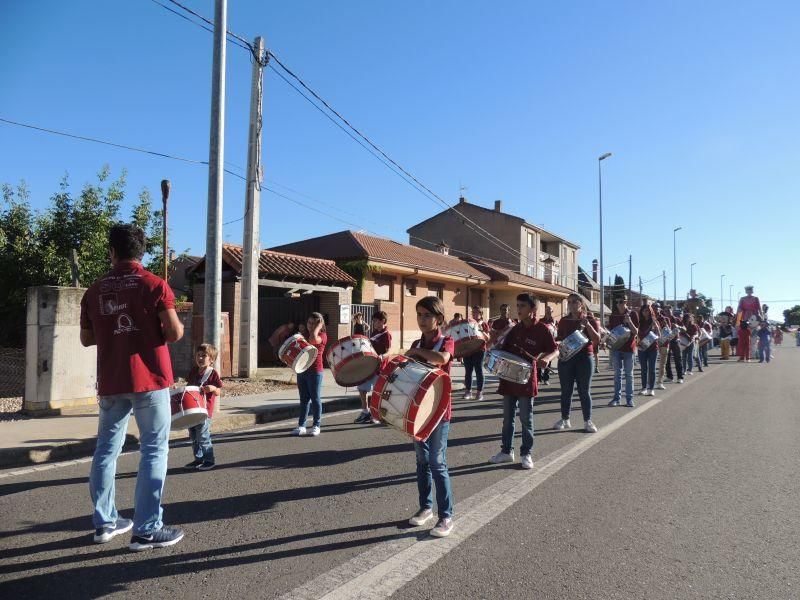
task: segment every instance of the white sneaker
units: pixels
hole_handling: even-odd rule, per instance
[[[419,526],[423,525],[433,518],[433,514],[432,509],[428,508],[429,509],[421,509],[416,513],[409,519],[409,524],[413,526]]]
[[[310,435],[315,437],[320,435],[320,431],[321,431],[319,426],[313,426],[311,430]]]
[[[590,420],[586,420],[588,421],[585,421],[584,429],[586,433],[595,433],[597,432],[597,428],[595,424]]]
[[[659,383],[656,387],[656,389],[663,390],[667,389],[666,388],[663,384],[664,383]]]
[[[473,398],[471,391],[467,390],[466,392],[465,390],[464,397],[463,395],[464,400],[472,400]]]
[[[553,428],[555,430],[560,430],[569,429],[571,428],[571,424],[569,418],[565,419],[562,418],[557,421]]]
[[[684,382],[684,380],[682,379],[678,379],[677,382],[679,384],[683,384]]]
[[[302,436],[306,435],[307,431],[305,426],[299,426],[292,430],[291,435],[296,436]]]
[[[520,462],[522,469],[528,470],[533,469],[534,464],[532,458],[531,454],[527,454],[522,456]]]
[[[655,395],[653,389],[647,389],[645,395],[648,396],[653,396]]]
[[[477,400],[475,401],[482,401],[484,400],[484,396],[481,390],[480,392],[478,392],[475,399]]]
[[[646,389],[642,389],[644,390],[639,390],[641,391],[637,394],[643,396],[647,396],[648,394]]]
[[[507,454],[502,452],[502,451],[493,456],[488,461],[493,464],[510,463],[514,462],[514,453],[512,449],[511,452]]]

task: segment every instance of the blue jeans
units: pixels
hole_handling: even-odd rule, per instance
[[[90,473],[90,493],[94,506],[93,521],[95,528],[114,524],[119,516],[115,504],[115,486],[116,464],[125,439],[129,417],[133,412],[140,434],[140,459],[135,490],[133,532],[138,535],[147,535],[163,527],[161,500],[167,470],[168,446],[171,417],[169,388],[154,391],[101,396],[99,402],[98,438]]]
[[[688,346],[682,350],[682,359],[683,363],[684,373],[691,373],[693,369],[694,353],[695,347],[695,343],[693,342]]]
[[[759,362],[764,362],[765,360],[768,364],[770,362],[771,350],[771,345],[770,341],[762,342],[759,347],[758,352]]]
[[[309,404],[311,404],[311,409],[313,420],[313,426],[320,426],[322,412],[321,389],[323,374],[310,369],[297,375],[297,384],[299,392],[301,408],[298,423],[300,427],[305,427],[309,411]]]
[[[531,454],[534,442],[533,425],[533,398],[524,396],[504,396],[504,414],[501,439],[501,452],[508,454],[513,450],[513,440],[515,432],[515,418],[518,406],[522,430],[521,432],[522,442],[520,450],[520,455],[522,456]]]
[[[655,386],[656,374],[656,366],[658,355],[658,344],[654,343],[646,351],[639,350],[638,354],[641,372],[642,389],[648,389],[652,390]]]
[[[215,462],[213,446],[211,440],[210,429],[211,419],[206,419],[204,422],[196,426],[189,428],[189,434],[192,444],[193,452],[196,459],[211,463]]]
[[[699,347],[699,359],[698,363],[706,367],[708,366],[708,350],[710,343],[706,344]]]
[[[473,370],[475,371],[476,381],[476,388],[478,392],[481,392],[484,386],[483,362],[485,354],[485,350],[481,350],[473,354],[463,358],[463,362],[465,370],[465,378],[464,383],[466,391],[470,391],[472,386],[472,376]]]
[[[416,457],[416,470],[420,509],[427,509],[432,508],[432,488],[435,484],[438,513],[439,518],[453,518],[453,507],[452,492],[446,458],[446,454],[450,421],[441,421],[425,442],[414,441],[414,446]]]
[[[611,360],[614,377],[614,390],[613,401],[619,402],[621,397],[621,390],[623,370],[625,378],[625,387],[626,403],[633,403],[634,386],[633,375],[633,352],[622,352],[618,350],[611,351]]]
[[[576,384],[581,405],[584,421],[590,420],[592,415],[592,401],[590,389],[594,371],[594,356],[582,351],[568,361],[558,361],[558,371],[561,388],[561,415],[563,419],[568,419],[570,415],[573,391]]]

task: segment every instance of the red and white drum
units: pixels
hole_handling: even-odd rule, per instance
[[[176,430],[187,429],[203,423],[208,417],[207,405],[205,396],[197,386],[186,386],[173,389],[171,393],[171,429]]]
[[[443,417],[446,411],[451,389],[451,378],[442,370],[425,363],[421,363],[404,356],[396,356],[382,365],[369,402],[369,407],[373,419],[379,419],[417,441],[426,441]]]
[[[471,355],[478,351],[483,347],[485,339],[482,335],[478,325],[475,321],[465,320],[460,320],[445,328],[444,334],[454,339],[454,357],[459,358]]]
[[[278,356],[282,362],[292,369],[297,373],[301,373],[305,371],[314,364],[317,357],[317,348],[310,343],[300,334],[294,334],[286,339],[279,349]]]
[[[357,334],[340,339],[328,349],[326,355],[327,360],[335,380],[339,385],[347,387],[361,384],[373,377],[380,367],[380,358],[373,348],[369,338],[363,335]]]

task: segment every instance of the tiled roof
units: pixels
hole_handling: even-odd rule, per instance
[[[573,290],[560,285],[548,283],[542,280],[513,271],[505,268],[483,259],[470,258],[467,259],[472,265],[486,273],[494,280],[503,280],[527,286],[538,290],[554,292],[565,296],[573,293]]]
[[[583,269],[584,268],[579,267],[579,272],[578,276],[579,286],[585,287],[589,287],[596,290],[600,289],[599,283],[593,279],[591,275]]]
[[[313,258],[268,250],[262,250],[259,259],[259,278],[276,278],[298,280],[309,282],[340,284],[350,287],[356,283],[354,278],[341,269],[331,260]],[[222,261],[238,274],[242,273],[243,253],[241,246],[230,244],[222,244]],[[195,267],[204,266],[205,258]]]

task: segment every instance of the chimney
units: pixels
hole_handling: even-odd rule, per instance
[[[175,260],[176,254],[173,248],[169,252],[169,261],[171,262]]]
[[[497,212],[503,212],[501,211],[502,207],[502,200],[495,200],[494,207],[494,211]]]
[[[440,253],[444,255],[449,255],[449,247],[447,243],[443,241],[441,241],[438,245],[437,243],[437,248]]]
[[[462,195],[460,195],[459,198],[459,204],[466,204],[467,202],[466,198]]]
[[[592,260],[592,277],[594,281],[599,283],[598,276],[598,266],[599,264],[597,259]]]

